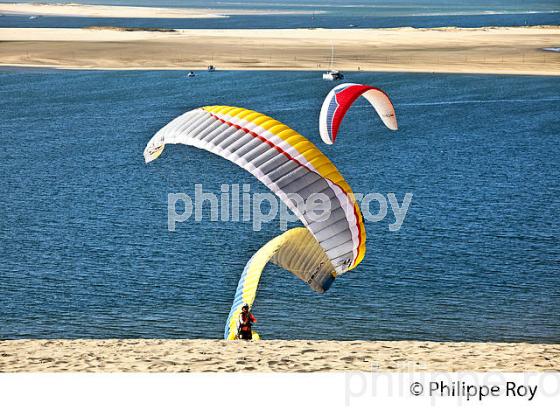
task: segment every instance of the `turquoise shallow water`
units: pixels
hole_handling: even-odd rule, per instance
[[[0,164],[0,338],[158,337],[167,338],[220,337],[240,273],[249,257],[264,243],[280,233],[277,221],[267,224],[261,232],[252,232],[251,223],[193,222],[182,224],[173,234],[167,231],[167,192],[194,193],[195,183],[203,183],[205,190],[219,193],[221,183],[250,183],[254,192],[267,192],[251,176],[222,159],[192,148],[171,146],[160,160],[146,167],[141,153],[150,136],[172,118],[196,106],[219,103],[243,106],[272,115],[318,143],[317,120],[322,99],[333,84],[322,81],[318,72],[217,72],[186,79],[183,72],[110,72],[27,70],[0,71],[0,129],[4,154]],[[400,232],[388,232],[389,220],[366,224],[369,248],[363,264],[336,281],[327,294],[317,295],[286,272],[272,266],[266,269],[254,311],[260,322],[259,332],[266,338],[399,339],[522,341],[560,342],[560,172],[558,166],[560,158],[560,77],[543,77],[360,73],[348,73],[348,81],[371,83],[385,89],[394,100],[401,130],[396,134],[384,129],[363,102],[350,111],[334,147],[322,147],[357,192],[394,192],[401,201],[406,191],[415,194],[407,217]]]

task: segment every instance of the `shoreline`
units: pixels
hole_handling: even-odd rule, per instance
[[[560,26],[536,27],[439,28],[427,29],[402,28],[394,29],[232,29],[228,30],[180,29],[169,31],[127,31],[123,28],[108,27],[79,29],[39,28],[0,28],[0,66],[80,69],[133,70],[201,70],[212,64],[219,70],[269,70],[324,71],[330,67],[331,46],[335,46],[335,68],[345,71],[365,71],[542,75],[560,75],[560,53],[548,52],[542,49],[558,47],[560,43]]]
[[[316,372],[367,371],[384,372],[443,371],[447,372],[470,371],[529,372],[560,371],[560,344],[395,341],[264,340],[251,342],[200,339],[79,339],[73,340],[57,339],[0,340],[0,372]]]
[[[493,70],[483,71],[482,69],[475,71],[442,70],[436,69],[432,70],[414,69],[408,69],[404,67],[393,69],[389,68],[385,69],[351,70],[344,70],[344,74],[353,73],[406,73],[429,74],[453,74],[476,75],[524,76],[560,77],[560,72],[534,72],[530,71],[526,72],[518,70],[504,71],[497,72]],[[168,71],[190,71],[191,66],[186,68],[180,67],[136,67],[132,68],[112,67],[94,67],[66,66],[62,67],[57,65],[34,65],[24,64],[20,65],[12,64],[4,64],[0,63],[0,70],[5,69],[39,69],[65,71]],[[218,70],[223,72],[248,71],[261,72],[259,71],[272,72],[276,71],[309,72],[322,72],[326,70],[322,69],[293,68],[273,68],[261,67],[241,68],[237,67]],[[206,67],[200,66],[194,69],[206,71]]]
[[[0,14],[13,15],[24,15],[68,17],[125,18],[150,18],[183,19],[201,18],[205,19],[226,18],[230,16],[244,15],[255,16],[278,15],[312,15],[312,11],[283,10],[269,9],[226,9],[185,7],[156,7],[134,6],[103,5],[68,3],[0,3]],[[322,14],[322,12],[315,12],[315,14]]]

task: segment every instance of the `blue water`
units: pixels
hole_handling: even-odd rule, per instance
[[[255,29],[294,28],[380,28],[411,27],[422,28],[452,26],[461,27],[509,26],[554,25],[560,24],[560,11],[550,13],[515,14],[450,15],[424,16],[380,16],[376,17],[359,15],[341,16],[334,14],[287,16],[278,15],[273,18],[256,18],[252,16],[232,16],[228,18],[210,19],[150,19],[132,18],[128,19],[108,18],[91,18],[44,16],[30,20],[28,16],[8,16],[0,17],[0,27],[22,27],[47,28],[59,27],[68,28],[78,28],[94,26],[102,26],[183,29],[238,29],[251,28]]]
[[[247,1],[229,0],[214,2],[203,0],[170,0],[158,1],[156,5],[152,0],[95,0],[95,4],[139,6],[213,8],[219,10],[240,10],[244,9],[292,11],[307,13],[302,15],[242,16],[214,19],[137,19],[93,18],[38,16],[34,19],[24,16],[7,15],[0,17],[0,27],[61,27],[72,28],[92,26],[102,26],[180,28],[232,29],[239,28],[337,28],[357,27],[366,28],[413,26],[411,27],[439,27],[446,26],[469,27],[494,26],[560,25],[560,6],[557,0],[528,0],[521,2],[517,0],[466,1],[462,0],[394,0],[390,1],[374,0],[365,1],[345,0],[308,0],[301,2],[292,0],[268,1]],[[42,0],[48,3],[59,3],[59,0]],[[92,3],[92,0],[82,0],[77,3]],[[4,2],[12,2],[12,0],[1,0],[0,5]]]
[[[143,163],[142,150],[153,133],[182,112],[204,104],[231,104],[259,110],[287,123],[319,144],[317,120],[322,99],[333,84],[320,80],[320,73],[292,72],[207,72],[188,80],[182,72],[111,72],[24,70],[0,70],[0,133],[3,143],[0,170],[0,338],[80,338],[85,337],[220,338],[240,274],[246,261],[260,246],[280,233],[277,220],[268,224],[259,232],[252,232],[251,223],[193,222],[179,224],[176,233],[167,232],[167,192],[194,193],[194,184],[203,183],[205,191],[220,192],[221,183],[250,183],[254,192],[267,191],[248,174],[220,158],[194,148],[170,147],[159,160],[148,166]],[[560,341],[560,77],[348,73],[348,80],[383,87],[394,99],[400,126],[398,134],[383,129],[363,102],[350,111],[334,147],[323,147],[356,192],[394,192],[401,201],[406,191],[415,194],[401,231],[391,233],[387,228],[392,219],[366,224],[368,238],[366,259],[357,269],[338,279],[325,295],[316,294],[289,273],[273,266],[266,267],[254,311],[264,338],[280,338],[397,340],[402,339],[480,341]]]

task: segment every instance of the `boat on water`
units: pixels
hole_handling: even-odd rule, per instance
[[[323,80],[332,81],[343,80],[344,76],[342,72],[333,68],[334,64],[334,46],[332,46],[331,51],[331,60],[329,70],[322,75]]]
[[[195,77],[195,73],[192,71],[190,71],[187,75],[188,79],[189,78]]]
[[[210,72],[214,72],[216,69],[214,65],[210,65],[207,67],[207,71]]]
[[[334,81],[338,80],[342,80],[344,77],[344,76],[340,71],[336,70],[330,70],[322,74],[322,76],[323,80]]]

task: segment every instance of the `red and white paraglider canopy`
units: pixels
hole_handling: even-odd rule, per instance
[[[392,130],[397,130],[398,128],[395,111],[392,103],[387,94],[381,89],[367,85],[350,83],[345,83],[337,86],[331,90],[325,99],[322,106],[320,115],[319,124],[320,134],[323,141],[329,145],[334,143],[341,123],[346,113],[355,100],[362,96],[368,100],[384,123],[386,127]]]

